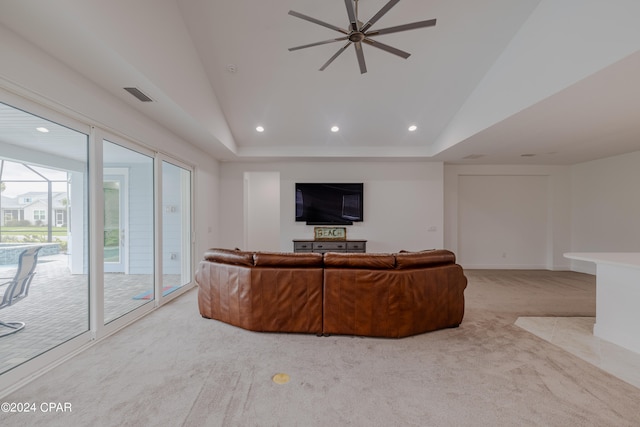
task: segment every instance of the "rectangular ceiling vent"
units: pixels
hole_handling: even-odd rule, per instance
[[[125,87],[124,89],[139,100],[139,101],[144,102],[153,102],[153,100],[137,88],[133,87]]]
[[[484,157],[484,155],[482,154],[473,154],[469,155],[462,158],[466,160],[478,159]]]

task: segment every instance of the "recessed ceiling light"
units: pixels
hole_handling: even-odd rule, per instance
[[[332,126],[331,129],[332,133],[333,131],[334,133],[339,131],[339,127],[337,126]]]
[[[257,126],[256,129],[257,132],[264,132],[264,130],[265,130],[263,126]]]
[[[411,132],[415,131],[417,130],[417,126],[416,125],[413,125],[409,126],[408,130]]]
[[[47,133],[50,131],[47,128],[43,127],[37,127],[36,130],[43,133]]]

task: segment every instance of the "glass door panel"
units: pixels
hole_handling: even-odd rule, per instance
[[[0,375],[84,333],[89,330],[88,221],[88,135],[70,128],[0,103],[0,320],[6,324],[0,324]],[[21,263],[21,254],[39,247],[34,273],[28,285],[28,292],[20,292],[20,288],[28,283],[14,280],[26,263]],[[10,297],[12,290],[17,290],[15,299]]]
[[[191,282],[192,278],[191,258],[191,171],[168,162],[162,161],[162,253],[163,257],[162,268],[163,295],[166,295]]]
[[[104,324],[108,323],[130,312],[154,299],[154,203],[153,158],[123,146],[105,140],[103,146],[104,229]]]

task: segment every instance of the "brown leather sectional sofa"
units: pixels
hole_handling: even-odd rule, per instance
[[[256,252],[222,249],[207,250],[195,276],[199,287],[198,300],[200,313],[204,317],[218,320],[253,331],[328,334],[341,334],[380,337],[403,337],[460,325],[464,315],[464,290],[467,284],[462,268],[455,263],[455,254],[446,250],[434,250],[418,252],[403,252],[392,254],[362,253],[286,253]]]

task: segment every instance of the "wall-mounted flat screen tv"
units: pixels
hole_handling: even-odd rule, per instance
[[[363,183],[295,183],[295,213],[296,221],[305,222],[309,225],[350,225],[354,222],[363,221]]]

